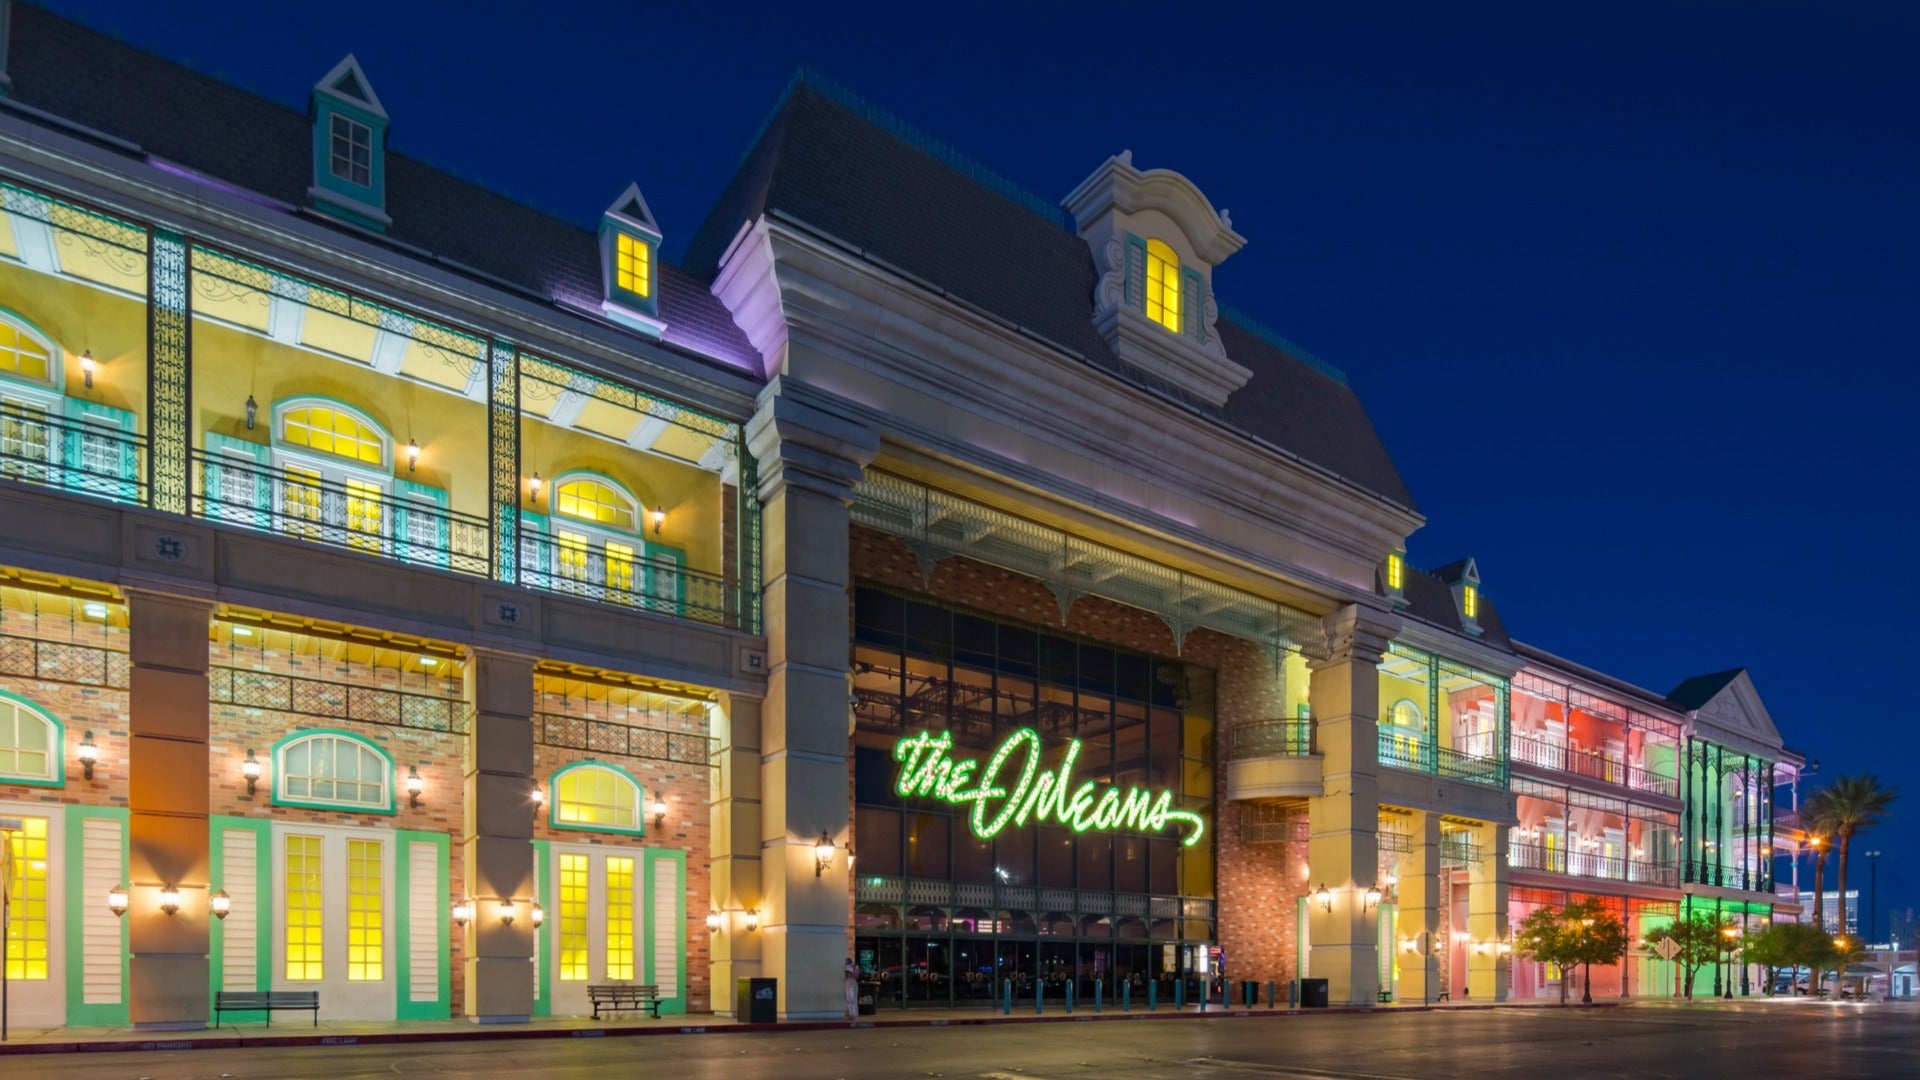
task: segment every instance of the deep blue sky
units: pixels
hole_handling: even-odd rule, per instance
[[[1178,169],[1226,208],[1250,243],[1215,276],[1221,297],[1347,371],[1431,522],[1411,542],[1413,561],[1430,566],[1472,554],[1515,635],[1662,692],[1690,674],[1747,665],[1789,743],[1822,762],[1821,777],[1870,768],[1910,790],[1892,828],[1861,845],[1883,848],[1880,909],[1920,902],[1920,841],[1895,834],[1917,811],[1912,662],[1898,639],[1914,601],[1916,357],[1920,355],[1920,149],[1912,5],[1675,5],[1467,5],[1255,4],[780,5],[648,3],[213,5],[54,0],[56,9],[293,105],[344,52],[356,52],[392,116],[395,146],[568,218],[591,222],[631,178],[640,182],[676,253],[710,206],[793,70],[811,66],[1045,198],[1059,199],[1107,155],[1129,147],[1140,166]]]

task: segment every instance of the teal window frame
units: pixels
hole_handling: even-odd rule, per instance
[[[18,694],[0,690],[0,700],[18,709],[22,709],[48,724],[50,734],[48,751],[51,776],[36,778],[15,772],[0,772],[0,783],[43,788],[65,788],[67,771],[65,739],[65,725],[54,713],[33,700]],[[16,727],[19,718],[16,712]],[[12,750],[18,751],[17,744]]]
[[[344,729],[320,728],[298,730],[274,742],[270,755],[271,769],[271,805],[278,807],[298,807],[341,812],[391,815],[395,813],[396,772],[393,758],[383,747],[369,739]],[[329,736],[341,739],[371,750],[382,760],[385,773],[383,805],[285,795],[285,754],[295,743]]]
[[[626,769],[616,764],[588,759],[570,764],[552,773],[548,780],[547,804],[548,812],[548,827],[552,830],[600,833],[635,836],[644,836],[648,805],[645,786]],[[631,828],[600,824],[586,824],[560,821],[561,801],[559,791],[561,777],[583,769],[598,769],[611,772],[631,785],[635,795],[635,826]]]

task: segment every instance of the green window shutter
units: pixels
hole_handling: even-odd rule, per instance
[[[271,529],[271,493],[270,448],[266,445],[248,442],[209,432],[205,437],[206,463],[201,493],[203,517],[258,529]]]
[[[1140,236],[1130,233],[1125,236],[1126,249],[1125,300],[1126,305],[1136,311],[1145,312],[1146,270],[1146,240]]]
[[[552,543],[549,519],[542,514],[521,510],[519,515],[520,583],[541,588],[551,587],[552,561]]]
[[[135,428],[135,417],[131,412],[75,398],[66,398],[63,409],[69,424],[63,436],[62,470],[67,488],[120,501],[137,501],[139,466],[137,447],[132,438]]]
[[[405,562],[446,568],[449,564],[450,540],[450,522],[445,512],[448,506],[448,492],[402,479],[394,481],[393,534],[396,551]]]
[[[653,543],[645,543],[644,552],[648,562],[644,587],[647,609],[682,617],[686,616],[687,579],[684,573],[685,555],[683,550]],[[715,602],[714,608],[719,611],[722,606]]]
[[[1204,308],[1206,290],[1202,275],[1195,269],[1184,267],[1181,271],[1181,305],[1183,334],[1198,343],[1205,344],[1205,331]]]

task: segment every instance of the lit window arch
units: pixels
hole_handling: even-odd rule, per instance
[[[552,507],[555,514],[600,527],[628,533],[638,533],[638,500],[625,486],[602,474],[590,472],[572,472],[557,477],[554,482]]]
[[[366,469],[388,470],[391,460],[392,438],[384,428],[360,410],[326,398],[304,397],[277,402],[273,410],[274,436],[278,445],[286,448],[323,454]]]
[[[1154,238],[1146,241],[1146,271],[1145,312],[1148,318],[1174,333],[1180,333],[1182,329],[1180,263],[1178,254],[1164,241]]]
[[[393,759],[379,745],[349,732],[327,729],[299,732],[276,742],[273,753],[273,804],[356,810],[375,813],[393,813]]]
[[[54,787],[64,786],[65,775],[64,726],[53,715],[27,699],[0,691],[0,780],[17,784]]]
[[[58,388],[63,362],[63,353],[50,337],[24,318],[4,308],[0,308],[0,374],[45,387]]]
[[[643,833],[643,794],[640,784],[630,773],[616,765],[590,761],[570,765],[554,773],[550,780],[550,826],[557,829],[616,832],[638,835]]]
[[[1390,723],[1396,727],[1424,730],[1424,717],[1420,708],[1411,699],[1401,699],[1393,704],[1389,713]]]

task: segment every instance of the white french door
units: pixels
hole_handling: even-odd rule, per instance
[[[586,986],[616,982],[653,983],[652,975],[644,969],[645,881],[643,850],[581,845],[553,844],[551,849],[550,890],[554,903],[543,927],[542,958],[550,966],[552,994],[551,1013],[556,1016],[591,1015]]]
[[[390,1020],[395,1018],[395,940],[398,923],[393,886],[395,837],[388,831],[277,823],[272,832],[274,899],[272,988],[276,990],[315,990],[320,992],[320,1016],[332,1020]]]
[[[62,817],[45,815],[43,804],[0,804],[0,818],[19,818],[23,827],[11,833],[9,846],[0,856],[7,860],[7,915],[4,960],[8,982],[10,1021],[18,1027],[60,1026],[65,1023],[67,981],[64,918],[64,881]],[[42,813],[27,813],[29,806]]]

